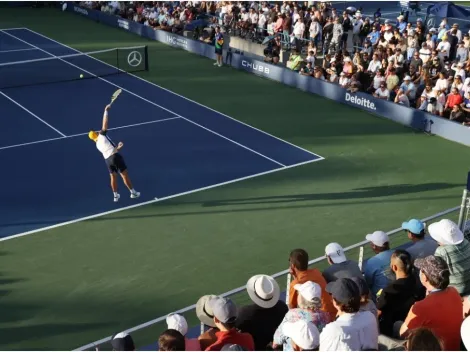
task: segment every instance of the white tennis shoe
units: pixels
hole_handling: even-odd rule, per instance
[[[134,192],[136,193],[131,193],[130,197],[134,199],[135,198],[139,198],[140,196],[140,192]]]
[[[118,202],[120,198],[120,194],[116,194],[114,197],[114,202]]]

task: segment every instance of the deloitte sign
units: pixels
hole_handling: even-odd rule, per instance
[[[356,96],[351,94],[347,92],[345,96],[345,100],[359,106],[371,109],[372,110],[376,110],[376,106],[375,106],[374,102],[366,98]]]

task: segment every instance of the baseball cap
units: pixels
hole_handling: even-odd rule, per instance
[[[470,350],[470,317],[467,317],[462,324],[461,329],[461,337],[466,350]]]
[[[296,284],[294,287],[295,290],[299,292],[299,294],[309,302],[313,301],[314,298],[321,298],[321,289],[320,285],[316,283],[311,281],[308,281],[302,284]]]
[[[135,350],[135,346],[132,337],[128,334],[124,332],[114,334],[111,339],[111,344],[114,351],[133,351]]]
[[[456,245],[462,243],[464,239],[464,236],[462,232],[454,222],[448,219],[443,219],[440,221],[432,224],[428,227],[428,231],[432,238],[439,243],[446,245]]]
[[[238,311],[237,307],[233,301],[229,298],[219,297],[211,299],[208,303],[212,310],[214,315],[220,322],[225,323],[234,323],[238,315]]]
[[[408,81],[412,79],[411,78],[410,76],[405,76],[404,81]]]
[[[380,247],[384,246],[385,243],[389,242],[389,238],[387,234],[385,232],[381,231],[376,231],[371,234],[366,235],[366,240],[370,241],[371,242],[375,245]]]
[[[184,336],[187,334],[188,330],[188,325],[186,320],[182,315],[178,314],[172,314],[174,313],[167,315],[166,322],[168,326],[168,329],[173,329],[178,331]]]
[[[326,246],[325,251],[326,256],[330,257],[333,263],[338,264],[345,262],[347,259],[344,253],[344,249],[337,243],[331,243]]]
[[[347,304],[352,298],[360,297],[360,293],[359,288],[353,280],[348,278],[341,278],[327,284],[326,291],[331,294],[336,301],[343,304]]]
[[[403,230],[407,230],[413,234],[417,236],[420,236],[421,233],[424,229],[424,225],[420,220],[416,219],[412,219],[408,221],[402,223],[402,228]]]
[[[319,345],[320,341],[320,334],[318,328],[311,321],[299,320],[295,322],[285,322],[282,327],[282,331],[285,336],[290,338],[295,344],[304,350],[312,350],[316,349]]]
[[[436,281],[440,279],[442,275],[442,272],[450,270],[446,262],[443,258],[438,256],[431,255],[424,258],[420,258],[416,259],[414,263],[415,267],[419,269],[424,272],[426,276],[430,279],[434,279]]]
[[[96,141],[98,137],[98,133],[94,131],[90,131],[88,135],[89,139],[94,140],[92,141]]]

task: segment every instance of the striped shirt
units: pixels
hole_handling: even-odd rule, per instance
[[[461,296],[470,295],[470,242],[465,239],[462,243],[455,245],[441,245],[436,250],[435,255],[443,258],[448,264],[450,272],[450,286],[455,287]]]

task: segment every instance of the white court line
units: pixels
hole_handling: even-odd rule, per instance
[[[129,334],[136,331],[158,323],[166,320],[167,315],[162,316],[126,330],[124,332]],[[81,351],[96,347],[111,340],[111,336],[107,337],[77,348],[73,351]],[[460,206],[454,207],[427,217],[421,220],[424,222],[443,216],[460,209]],[[247,290],[245,285],[218,295],[220,296],[227,297]],[[170,312],[168,313],[173,313],[182,314],[191,310],[195,309],[196,305],[194,304],[178,310]],[[350,246],[344,249],[345,252],[362,246],[369,243],[368,239]],[[271,277],[276,278],[285,275],[289,273],[289,269],[271,275]],[[326,257],[322,256],[309,261],[309,265],[314,264],[326,259]],[[401,227],[390,231],[386,234],[390,236],[403,231]]]
[[[157,87],[181,98],[198,105],[232,120],[251,128],[255,130],[278,140],[282,142],[290,145],[305,152],[320,158],[323,160],[323,157],[308,150],[276,136],[257,128],[242,121],[236,119],[228,115],[218,111],[210,107],[188,98],[159,85],[129,72],[125,72],[135,78]],[[21,28],[49,40],[78,53],[83,53],[78,50],[59,42],[44,35],[28,28]],[[88,56],[93,59],[109,66],[113,66],[94,57]]]
[[[0,55],[1,53],[18,52],[25,51],[38,50],[35,48],[27,48],[23,49],[19,49],[5,50],[0,50]]]
[[[84,133],[76,134],[72,135],[68,135],[64,137],[60,137],[42,140],[37,141],[29,142],[13,145],[8,146],[0,147],[0,150],[9,149],[24,146],[42,143],[57,140],[61,140],[75,137],[80,136],[88,135],[89,131]],[[109,131],[114,130],[132,127],[156,123],[163,122],[176,119],[180,119],[182,117],[176,116],[172,117],[163,119],[144,122],[129,125],[121,126],[110,128],[108,129]]]
[[[66,137],[66,135],[61,132],[57,129],[42,119],[22,105],[13,99],[8,96],[8,95],[1,91],[0,92],[1,96],[2,95],[15,104],[43,123],[64,137]]]
[[[281,167],[266,171],[254,174],[223,182],[200,188],[156,199],[112,210],[65,222],[25,232],[2,238],[0,238],[0,242],[9,240],[41,232],[88,220],[135,208],[178,197],[222,186],[268,174],[316,162],[325,159],[319,158],[320,159],[310,160],[292,165]]]
[[[57,56],[24,40],[2,30],[2,32],[24,43],[28,44],[33,47],[35,47],[39,50],[45,53],[57,58],[65,63],[77,68],[84,72],[96,77],[101,80],[107,83],[123,90],[147,102],[160,108],[184,119],[214,134],[235,144],[256,154],[268,160],[281,166],[285,167],[287,166],[269,157],[250,148],[227,137],[188,119],[178,114],[173,111],[168,109],[145,98],[129,90],[94,74],[76,65],[64,60]]]

